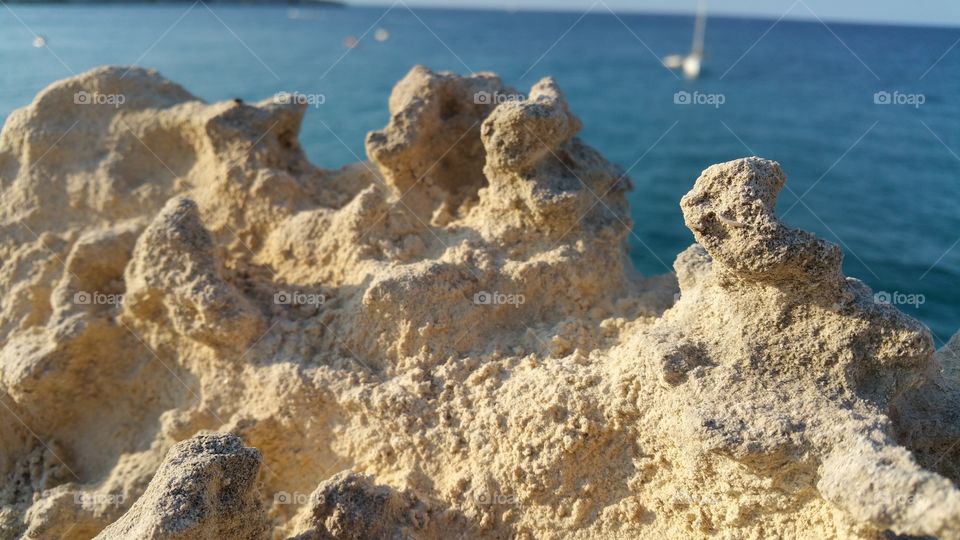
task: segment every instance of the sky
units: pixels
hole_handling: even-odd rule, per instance
[[[782,16],[789,19],[861,22],[956,26],[960,26],[960,0],[714,0],[708,1],[708,13],[720,15],[741,15],[777,19]],[[409,6],[503,8],[545,10],[568,10],[584,12],[592,7],[598,13],[605,12],[604,3],[612,10],[620,12],[643,12],[694,13],[699,0],[404,0]],[[389,5],[391,0],[347,0],[351,5]]]

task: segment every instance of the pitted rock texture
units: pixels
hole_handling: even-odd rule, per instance
[[[751,157],[708,167],[680,204],[696,243],[676,257],[674,273],[642,278],[626,254],[629,177],[576,136],[581,127],[555,80],[546,78],[522,95],[491,73],[462,77],[415,67],[389,97],[390,123],[365,141],[369,160],[329,172],[310,165],[296,140],[306,106],[281,99],[207,104],[150,70],[107,67],[55,83],[6,120],[0,145],[0,538],[521,538],[874,538],[904,535],[960,539],[960,335],[936,353],[928,329],[889,305],[875,302],[866,284],[842,274],[840,248],[779,221],[773,209],[787,176],[774,161]],[[124,105],[77,104],[79,91],[125,95]]]
[[[167,539],[211,540],[221,538],[261,538],[267,529],[266,518],[256,484],[261,457],[258,450],[244,447],[240,439],[232,435],[199,435],[174,445],[168,453],[146,490],[125,515],[102,531],[96,538],[100,540]]]
[[[440,535],[431,518],[429,507],[411,493],[399,492],[387,486],[378,486],[373,483],[372,478],[345,471],[323,482],[311,495],[305,520],[308,525],[307,531],[298,536],[294,540],[321,540],[325,539],[360,540],[371,538],[393,538],[436,537]]]

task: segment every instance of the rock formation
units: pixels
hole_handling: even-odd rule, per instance
[[[261,499],[255,485],[260,464],[260,453],[255,449],[243,447],[241,439],[232,435],[200,435],[177,444],[171,449],[145,491],[122,517],[102,531],[96,538],[101,540],[140,539],[174,539],[255,538],[264,536],[267,526]]]
[[[0,538],[274,538],[697,538],[716,537],[875,538],[888,534],[960,539],[960,336],[938,352],[925,326],[875,299],[866,284],[842,275],[840,248],[779,221],[773,205],[787,178],[777,163],[752,156],[707,168],[680,205],[696,243],[676,257],[675,275],[638,276],[626,253],[629,177],[576,136],[581,126],[555,81],[544,78],[524,96],[490,73],[463,77],[416,67],[393,89],[389,125],[366,138],[369,161],[323,171],[308,163],[296,139],[306,106],[287,99],[207,104],[150,70],[103,67],[54,84],[6,120],[0,145]],[[78,92],[125,96],[120,105],[75,100]]]

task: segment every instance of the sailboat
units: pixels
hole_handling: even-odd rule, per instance
[[[704,40],[706,25],[706,2],[699,2],[696,17],[691,52],[687,55],[681,55],[677,54],[664,57],[662,61],[667,68],[674,69],[681,69],[684,75],[688,79],[695,79],[700,75],[702,62],[704,55]]]

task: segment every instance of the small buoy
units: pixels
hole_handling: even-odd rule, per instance
[[[42,48],[47,45],[47,40],[44,36],[40,35],[36,35],[33,40],[32,45],[36,48]]]
[[[354,36],[350,35],[343,39],[344,46],[350,49],[356,48],[359,42],[358,39]]]
[[[389,31],[382,27],[375,30],[374,35],[374,39],[379,42],[383,42],[387,41],[390,37]]]

